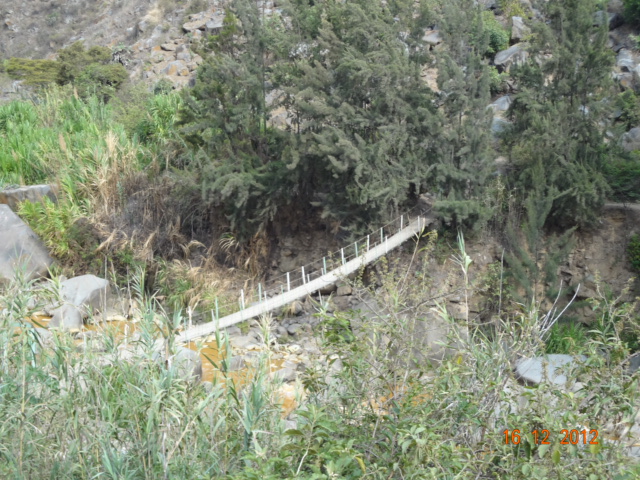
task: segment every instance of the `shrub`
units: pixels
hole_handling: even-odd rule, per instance
[[[20,58],[11,58],[7,61],[6,70],[10,77],[14,79],[23,80],[26,85],[43,85],[53,83],[57,81],[60,70],[60,65],[57,61],[36,59],[35,60]]]
[[[640,23],[640,0],[623,0],[625,11],[625,17],[628,22],[636,24]]]
[[[623,123],[627,130],[635,127],[640,124],[640,100],[636,94],[630,90],[621,93],[615,97],[615,103],[614,101],[615,108],[619,109],[620,115],[618,121]]]
[[[640,235],[636,234],[631,237],[627,249],[628,258],[634,270],[640,272]]]
[[[549,337],[546,342],[545,352],[549,354],[582,354],[588,341],[587,330],[581,323],[569,322],[556,323],[551,329],[549,333]]]
[[[484,11],[482,14],[482,19],[485,31],[488,33],[489,39],[489,43],[487,51],[484,53],[487,55],[492,55],[507,48],[509,44],[510,34],[499,22],[491,11]]]
[[[604,165],[604,174],[607,182],[611,190],[609,197],[614,200],[623,202],[640,200],[640,157],[636,154],[627,159],[618,158],[611,160]]]
[[[495,66],[489,66],[490,86],[490,91],[492,95],[496,95],[506,93],[508,87],[507,82],[508,77],[509,79],[509,74],[505,72],[501,73],[498,70]]]

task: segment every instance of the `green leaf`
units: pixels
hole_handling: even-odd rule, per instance
[[[552,459],[553,463],[557,465],[560,463],[560,459],[561,457],[559,449],[555,449],[552,455]]]
[[[539,457],[542,459],[550,448],[552,446],[549,444],[543,444],[539,446],[538,451]]]

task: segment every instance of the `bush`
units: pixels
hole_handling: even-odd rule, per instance
[[[640,0],[623,0],[625,11],[625,17],[628,22],[636,24],[640,23]]]
[[[111,63],[112,57],[110,48],[95,46],[85,50],[83,42],[77,42],[72,45],[59,51],[57,61],[51,60],[34,60],[19,58],[11,58],[7,63],[7,72],[13,79],[20,79],[29,85],[44,85],[56,83],[60,85],[72,84],[77,87],[79,94],[84,97],[96,95],[106,102],[129,76],[126,70],[120,63]]]
[[[507,48],[509,44],[510,34],[499,22],[491,11],[485,11],[481,13],[485,32],[487,32],[489,36],[489,44],[485,55],[492,55]]]
[[[12,79],[23,80],[26,85],[43,85],[53,83],[57,81],[60,71],[60,65],[57,61],[35,59],[35,60],[20,58],[10,58],[6,64],[6,71]]]
[[[640,235],[636,234],[631,237],[627,249],[628,258],[634,270],[640,272]]]
[[[640,159],[637,155],[627,159],[620,158],[611,160],[604,165],[604,174],[607,182],[611,190],[609,197],[613,200],[624,202],[632,202],[640,200]]]
[[[492,95],[497,95],[501,94],[506,93],[508,87],[507,82],[509,76],[507,72],[500,73],[495,66],[489,66],[490,86],[490,91]]]
[[[636,94],[630,90],[620,93],[615,99],[614,105],[620,112],[620,116],[617,120],[618,122],[622,122],[628,130],[637,126],[640,124],[640,100]]]
[[[561,323],[556,323],[549,332],[549,337],[546,342],[545,352],[549,354],[582,354],[586,345],[588,340],[587,329],[581,324],[574,322],[563,322]]]

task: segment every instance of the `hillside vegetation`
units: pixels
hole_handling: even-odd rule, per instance
[[[51,59],[3,58],[2,73],[21,83],[22,98],[0,105],[0,189],[48,182],[58,189],[58,202],[23,203],[18,211],[58,261],[50,280],[35,282],[18,278],[0,290],[0,478],[148,479],[519,478],[633,479],[640,471],[627,444],[638,439],[638,374],[631,368],[640,349],[637,282],[613,293],[597,274],[581,286],[567,261],[577,233],[602,228],[601,211],[606,202],[637,202],[640,197],[640,156],[619,139],[640,124],[639,94],[611,78],[617,59],[609,44],[607,2],[588,0],[474,2],[470,0],[317,1],[287,0],[271,7],[248,0],[233,0],[225,6],[223,26],[185,34],[192,52],[202,58],[192,85],[176,91],[168,81],[135,82],[118,56],[128,49],[72,42]],[[279,233],[299,224],[318,226],[343,243],[418,205],[426,193],[433,200],[439,231],[421,236],[399,264],[386,259],[347,283],[368,311],[341,309],[321,298],[314,304],[321,361],[307,364],[296,385],[295,410],[283,413],[282,383],[270,370],[287,344],[276,332],[278,319],[260,318],[260,347],[250,353],[254,363],[241,383],[232,378],[233,350],[222,332],[215,340],[222,357],[213,384],[187,380],[170,355],[176,333],[195,315],[206,315],[234,288],[247,288],[272,274]],[[43,336],[35,314],[60,296],[60,278],[84,273],[108,277],[135,307],[135,340],[115,332],[77,345],[73,336],[60,330]],[[517,359],[546,354],[573,354],[577,369],[567,383],[518,384],[512,372]],[[464,237],[501,246],[478,274],[465,246]],[[562,444],[562,429],[601,432],[598,444]],[[631,269],[640,270],[640,232],[631,230],[623,261]],[[440,357],[423,343],[433,329],[440,332]],[[628,24],[638,21],[636,1],[625,2]],[[550,430],[552,443],[540,444],[531,431]],[[439,279],[433,262],[449,265],[450,271]],[[173,53],[178,42],[153,47]],[[156,337],[164,338],[166,351],[158,354]],[[509,102],[499,116],[495,102]]]

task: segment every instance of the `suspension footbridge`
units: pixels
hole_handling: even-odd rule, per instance
[[[216,301],[216,308],[212,313],[213,321],[189,327],[177,336],[177,342],[184,343],[211,334],[216,331],[267,313],[331,286],[396,248],[411,238],[419,234],[427,227],[429,220],[426,216],[405,214],[371,234],[312,264],[301,267],[299,271],[288,272],[270,283],[269,289],[263,289],[260,283],[258,289],[250,295],[245,294],[244,290],[240,291],[239,299],[236,305],[237,311],[220,316],[220,309]],[[249,304],[254,297],[258,299]]]

